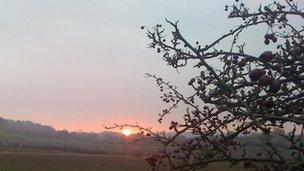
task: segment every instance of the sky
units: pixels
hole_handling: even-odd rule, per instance
[[[212,0],[196,0],[190,1],[176,0],[65,0],[0,0],[0,117],[19,120],[28,120],[53,126],[58,129],[93,131],[103,131],[103,125],[110,125],[116,123],[136,123],[157,128],[167,127],[167,125],[158,125],[157,121],[159,112],[163,109],[159,91],[154,81],[145,77],[145,73],[157,74],[177,85],[182,89],[186,87],[187,80],[192,73],[190,67],[183,70],[179,73],[172,68],[168,67],[159,54],[152,50],[147,48],[148,40],[144,31],[140,30],[140,25],[151,26],[157,24],[164,24],[165,18],[175,21],[180,20],[181,31],[192,42],[199,41],[205,44],[212,41],[236,26],[236,22],[227,20],[227,14],[224,10],[225,5],[234,1]],[[264,31],[263,29],[246,35],[246,40],[253,44],[247,48],[254,53],[259,53],[256,49],[262,49],[261,42],[264,38],[253,35],[255,32]],[[251,1],[252,5],[257,5],[259,1]]]

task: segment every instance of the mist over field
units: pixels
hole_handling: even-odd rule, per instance
[[[141,133],[127,136],[119,132],[105,131],[99,133],[89,132],[70,132],[66,130],[57,130],[50,126],[40,124],[29,121],[16,121],[8,119],[0,118],[0,157],[1,155],[0,166],[1,170],[46,170],[68,170],[72,169],[85,170],[131,170],[144,169],[151,170],[146,163],[145,158],[158,152],[161,148],[161,144],[151,139],[146,139]],[[239,140],[243,142],[251,142],[250,150],[263,151],[264,145],[260,142],[265,141],[265,136],[256,134],[249,137],[244,137]],[[277,145],[287,143],[277,135],[285,132],[282,129],[273,134],[273,140]],[[189,143],[194,137],[190,134],[186,134],[179,138],[179,142]],[[224,165],[211,165],[207,170],[220,170]],[[119,162],[118,164],[110,163],[112,162]],[[170,131],[166,134],[170,136]],[[40,163],[46,162],[42,166]],[[58,162],[62,159],[63,163]],[[12,163],[19,163],[16,165]]]

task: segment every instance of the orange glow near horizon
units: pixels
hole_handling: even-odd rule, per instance
[[[137,128],[133,128],[127,127],[121,130],[119,129],[105,129],[104,126],[106,126],[110,127],[116,124],[116,123],[121,124],[131,124],[136,125],[138,122],[140,126],[147,128],[152,128],[152,131],[156,132],[161,131],[166,131],[170,120],[166,121],[165,121],[161,124],[158,123],[156,119],[154,120],[156,121],[151,120],[147,121],[141,118],[139,118],[143,121],[139,123],[140,120],[138,118],[137,120],[124,117],[116,118],[115,119],[117,120],[113,120],[109,119],[108,120],[96,119],[98,121],[90,121],[82,122],[78,120],[70,121],[58,121],[53,118],[49,117],[44,117],[40,115],[38,115],[39,117],[29,114],[30,117],[26,117],[19,115],[15,115],[9,114],[11,115],[1,115],[0,117],[2,117],[6,119],[11,119],[17,121],[17,120],[24,121],[29,121],[40,124],[46,126],[50,126],[59,131],[60,130],[66,130],[70,132],[90,132],[99,133],[105,131],[110,131],[123,133],[124,130],[129,129],[131,132],[131,134],[136,134],[140,132]],[[150,113],[145,113],[144,116],[152,115],[154,115]]]
[[[120,132],[126,136],[131,136],[129,135],[133,134],[132,130],[128,129],[124,129]]]
[[[35,123],[39,123],[43,125],[49,125],[53,127],[57,130],[64,130],[80,132],[93,132],[97,133],[105,131],[108,131],[119,132],[125,135],[127,135],[123,132],[131,132],[131,134],[135,134],[141,131],[135,128],[123,128],[122,130],[120,129],[105,129],[103,126],[103,125],[108,126],[110,127],[114,125],[115,122],[113,120],[112,123],[110,121],[104,122],[108,124],[101,123],[95,122],[97,123],[84,123],[82,124],[66,123],[65,122],[61,123],[52,122],[40,121],[34,120]],[[156,131],[154,132],[161,131],[166,131],[167,129],[167,125],[168,125],[165,121],[164,124],[160,124],[156,122],[155,123],[151,122],[152,123],[147,122],[143,122],[140,126],[152,128],[152,131]],[[128,120],[126,123],[134,124],[134,120],[133,122]],[[121,123],[123,122],[119,122],[117,123]]]

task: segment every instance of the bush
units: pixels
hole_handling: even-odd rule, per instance
[[[229,12],[228,17],[241,20],[242,24],[207,45],[198,43],[191,44],[183,35],[179,28],[178,22],[165,21],[172,28],[171,37],[165,36],[167,31],[162,25],[158,24],[152,28],[142,27],[151,41],[149,47],[157,51],[168,65],[176,69],[190,66],[201,70],[201,74],[189,79],[187,84],[193,88],[193,95],[187,96],[179,91],[177,87],[157,76],[149,74],[147,76],[155,79],[162,93],[161,99],[170,106],[160,114],[159,123],[176,108],[182,105],[187,107],[181,122],[172,121],[168,128],[175,133],[171,135],[156,133],[137,125],[132,125],[148,133],[147,135],[162,143],[164,147],[158,154],[147,159],[148,163],[155,169],[159,169],[164,161],[168,162],[172,170],[193,170],[206,167],[209,163],[220,162],[228,162],[233,166],[241,164],[246,168],[254,168],[258,170],[302,170],[304,166],[303,126],[304,122],[303,108],[304,104],[304,48],[303,29],[304,14],[299,5],[300,1],[285,0],[273,2],[267,5],[262,5],[254,12],[243,2],[237,0],[233,5],[225,6],[225,10]],[[246,44],[239,41],[239,36],[253,26],[256,30],[263,26],[267,26],[267,32],[263,35],[265,46],[270,49],[258,55],[247,54],[245,50]],[[246,143],[239,141],[241,136],[256,132],[261,134],[265,137],[264,146],[265,150],[250,151],[250,146]],[[285,129],[292,126],[293,130],[288,134],[277,134],[287,142],[282,146],[273,143],[270,134],[277,128]],[[227,40],[232,40],[230,50],[218,49],[216,45]],[[177,139],[186,132],[190,132],[194,137],[183,142]],[[220,63],[216,68],[211,64],[216,61]],[[270,45],[274,45],[277,49],[272,49]]]

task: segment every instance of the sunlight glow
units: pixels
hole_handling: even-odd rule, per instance
[[[132,134],[132,131],[129,129],[124,129],[123,131],[122,129],[122,134],[125,134],[123,135],[128,136]]]

